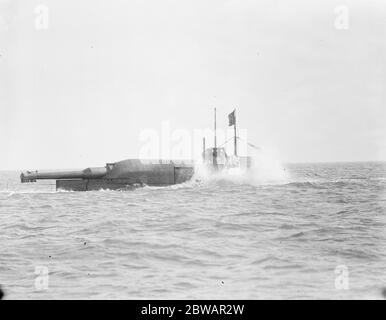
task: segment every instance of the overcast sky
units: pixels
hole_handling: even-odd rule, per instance
[[[237,0],[225,1],[167,1],[25,0],[0,0],[0,169],[77,168],[99,165],[128,158],[137,158],[144,143],[140,138],[147,129],[162,133],[162,123],[168,123],[171,133],[180,128],[192,134],[194,130],[212,127],[213,107],[217,107],[219,128],[227,128],[227,114],[237,107],[238,128],[247,130],[249,143],[275,149],[283,162],[386,160],[386,112],[385,97],[386,73],[386,1],[335,1],[330,0],[264,1]],[[336,9],[343,4],[349,11]]]

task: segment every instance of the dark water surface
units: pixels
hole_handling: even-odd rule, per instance
[[[291,299],[318,298],[334,299],[381,298],[381,291],[386,285],[386,163],[364,163],[294,164],[287,167],[288,179],[280,182],[253,182],[242,179],[202,179],[171,187],[145,187],[130,191],[56,192],[51,183],[19,184],[19,172],[0,172],[0,282],[8,299],[74,299],[165,298],[256,299],[260,298]]]

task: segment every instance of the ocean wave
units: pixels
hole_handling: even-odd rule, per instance
[[[11,298],[52,298],[56,299],[102,297],[112,298],[133,297],[147,298],[228,297],[231,293],[233,298],[355,298],[378,293],[381,279],[385,277],[385,226],[383,204],[386,172],[376,168],[369,173],[369,163],[364,168],[361,164],[340,165],[292,165],[287,180],[270,183],[265,180],[249,180],[240,175],[229,179],[222,177],[195,179],[180,185],[161,187],[145,186],[128,191],[105,190],[85,192],[54,191],[49,185],[30,184],[21,186],[17,176],[7,189],[0,190],[0,234],[2,245],[0,282]],[[37,292],[32,284],[36,265],[48,267],[50,278],[49,292]],[[349,268],[351,288],[343,292],[334,288],[335,267],[345,265]],[[370,174],[369,180],[360,178]]]

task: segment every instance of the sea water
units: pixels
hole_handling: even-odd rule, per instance
[[[251,299],[378,299],[386,285],[386,162],[362,163],[332,163],[290,164],[273,170],[275,174],[265,174],[273,168],[264,168],[247,174],[236,170],[214,176],[199,174],[184,184],[165,187],[145,187],[124,191],[56,192],[53,182],[44,181],[24,184],[19,183],[19,172],[0,172],[0,284],[8,299]]]

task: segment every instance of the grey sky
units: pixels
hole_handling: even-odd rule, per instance
[[[32,1],[0,0],[0,169],[84,167],[138,156],[142,144],[138,135],[149,127],[160,132],[162,121],[169,121],[171,129],[185,129],[189,131],[211,127],[213,107],[217,107],[219,126],[226,128],[228,113],[237,107],[238,127],[247,129],[249,142],[277,149],[281,160],[292,162],[386,160],[385,92],[386,76],[386,1],[372,1],[245,1],[140,1],[50,0]],[[49,9],[48,29],[36,30],[34,10],[41,3]],[[336,29],[334,8],[345,4],[349,11],[349,29]]]

